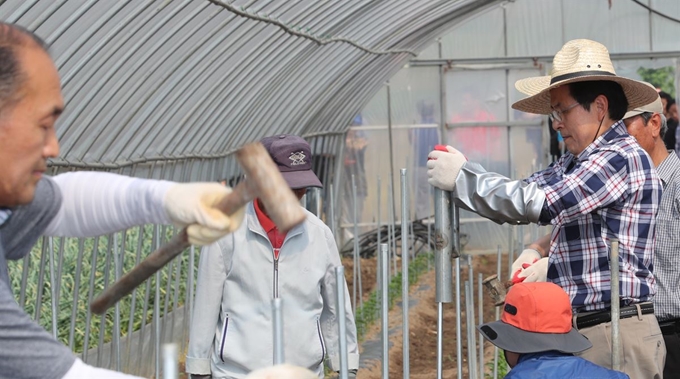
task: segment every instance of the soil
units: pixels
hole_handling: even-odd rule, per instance
[[[437,361],[437,304],[435,300],[435,273],[433,269],[423,275],[417,284],[412,287],[410,294],[412,300],[417,300],[418,304],[409,310],[409,358],[410,378],[416,379],[436,377]],[[443,378],[457,378],[456,359],[456,320],[455,303],[444,303]],[[402,339],[401,326],[402,312],[400,307],[394,307],[389,313],[390,339],[391,346],[389,356],[390,377],[403,377]],[[474,281],[473,290],[476,302],[478,290],[478,274],[482,273],[483,278],[496,273],[496,255],[479,255],[472,258]],[[463,377],[468,377],[465,299],[464,295],[461,298],[461,324]],[[357,379],[381,379],[381,362],[376,360],[372,362],[364,362],[365,367],[359,370]],[[495,308],[489,295],[484,289],[484,322],[495,320]],[[493,345],[485,341],[484,349],[485,375],[492,373],[488,363],[493,361],[494,352]],[[372,326],[367,335],[366,340],[380,340],[380,324]],[[464,281],[468,278],[467,266],[461,258],[461,290],[464,294]],[[507,261],[504,259],[501,273],[507,272]],[[476,325],[480,323],[477,312],[479,306],[475,304]],[[479,333],[476,333],[477,342],[479,342]],[[478,348],[474,351],[478,355]]]

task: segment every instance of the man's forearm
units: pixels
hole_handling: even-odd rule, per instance
[[[526,247],[537,251],[542,257],[546,257],[548,255],[551,236],[550,234],[546,234],[545,236],[541,237],[532,243]]]

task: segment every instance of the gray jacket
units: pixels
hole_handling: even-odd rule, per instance
[[[192,374],[212,374],[213,378],[242,378],[252,370],[273,365],[273,338],[271,302],[276,291],[283,302],[284,352],[286,363],[308,368],[322,377],[324,359],[333,370],[339,370],[337,315],[335,303],[336,292],[334,267],[341,265],[336,244],[329,228],[309,211],[306,220],[288,232],[281,248],[279,260],[275,262],[271,243],[259,222],[252,202],[247,205],[244,221],[238,230],[215,243],[202,249],[185,371]],[[345,293],[347,343],[349,354],[349,369],[357,369],[359,358],[355,325],[346,282],[343,286]]]

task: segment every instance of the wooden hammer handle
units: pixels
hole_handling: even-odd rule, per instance
[[[103,314],[123,297],[129,294],[138,286],[154,274],[164,266],[190,246],[188,238],[187,228],[185,226],[180,232],[164,245],[150,254],[139,264],[120,278],[117,282],[107,289],[90,304],[90,310],[96,314]],[[224,198],[224,200],[217,207],[225,214],[230,215],[234,213],[250,201],[246,184],[243,180],[235,187],[233,192]]]

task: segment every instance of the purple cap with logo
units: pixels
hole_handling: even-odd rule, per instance
[[[283,177],[291,189],[298,189],[310,187],[322,187],[322,184],[312,170],[312,157],[310,145],[302,137],[291,135],[276,135],[278,136],[265,137],[260,141],[268,152],[277,166]]]

